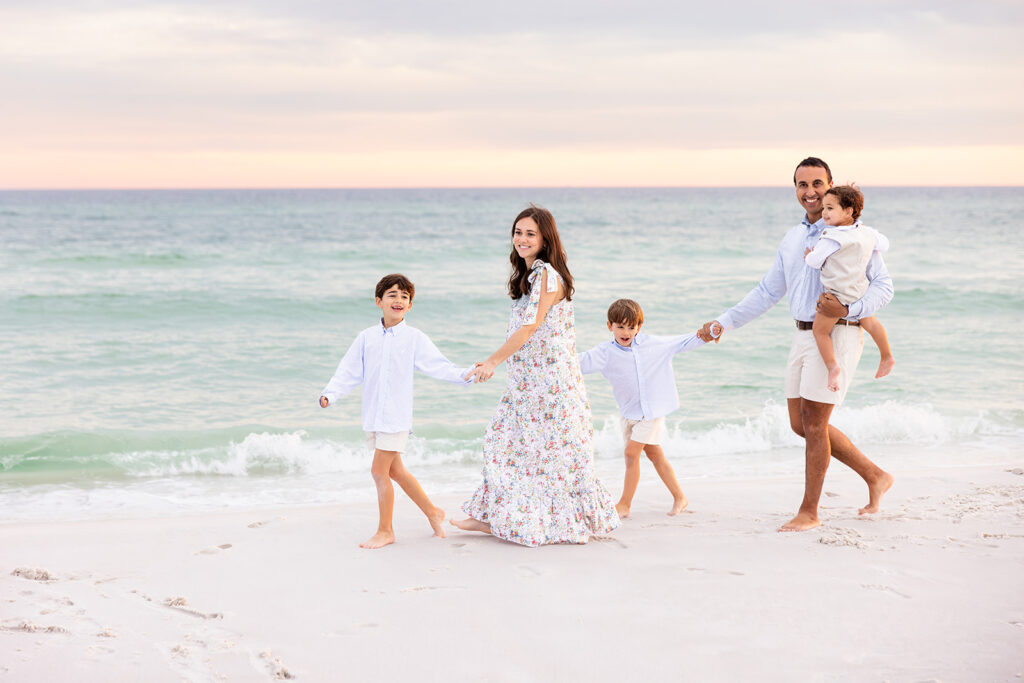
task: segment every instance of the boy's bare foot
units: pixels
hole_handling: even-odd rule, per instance
[[[808,530],[820,526],[821,522],[817,517],[806,513],[800,512],[791,520],[776,530],[780,532],[803,531]]]
[[[615,504],[615,508],[620,519],[628,518],[630,513],[630,506],[620,502]]]
[[[428,516],[428,520],[434,532],[434,536],[438,537],[445,538],[445,532],[442,523],[445,518],[445,512],[440,508],[435,507],[435,510],[433,514]]]
[[[475,531],[485,533],[491,533],[490,524],[471,518],[468,518],[463,520],[450,520],[450,524],[464,531]]]
[[[681,494],[680,493],[680,497],[674,499],[673,508],[667,513],[670,517],[678,514],[688,506],[688,500],[685,495]]]
[[[880,501],[882,497],[891,487],[894,481],[894,476],[884,471],[875,481],[869,484],[869,504],[863,508],[859,509],[859,514],[869,514],[878,512],[880,508]]]
[[[827,386],[830,391],[837,392],[839,388],[839,378],[841,371],[841,367],[837,364],[828,370],[828,379]]]
[[[369,539],[358,545],[362,548],[369,549],[380,548],[393,543],[395,540],[395,534],[391,531],[378,531]]]
[[[881,358],[875,378],[879,378],[889,375],[895,364],[895,359],[891,356]]]

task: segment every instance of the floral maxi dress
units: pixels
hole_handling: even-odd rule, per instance
[[[489,523],[493,535],[528,547],[556,543],[586,543],[590,535],[610,532],[620,524],[612,499],[595,474],[593,463],[593,427],[591,413],[576,352],[573,302],[564,299],[552,306],[532,336],[507,362],[508,384],[484,437],[483,482],[462,509],[472,518]],[[546,270],[548,291],[556,291],[559,276],[553,267],[537,259],[529,276],[530,294],[512,303],[508,334],[535,321],[541,292],[542,273]]]

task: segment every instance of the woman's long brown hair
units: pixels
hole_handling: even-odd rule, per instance
[[[514,240],[515,225],[524,218],[530,217],[537,225],[542,239],[542,245],[537,258],[553,266],[562,278],[564,283],[566,300],[570,300],[574,292],[573,279],[567,265],[566,254],[561,242],[554,217],[548,210],[531,204],[529,207],[520,212],[513,223],[511,234]],[[511,298],[516,299],[529,294],[528,269],[525,261],[518,253],[513,245],[510,256],[512,270],[508,283],[508,291]]]

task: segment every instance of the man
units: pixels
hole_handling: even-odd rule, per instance
[[[842,402],[861,355],[863,339],[858,319],[869,317],[891,300],[893,293],[891,280],[879,252],[873,254],[865,272],[871,284],[863,297],[845,307],[833,295],[823,292],[819,272],[804,263],[805,250],[815,246],[824,228],[822,215],[824,194],[833,184],[830,169],[822,159],[809,157],[798,164],[794,174],[796,197],[806,213],[805,219],[786,234],[779,246],[774,263],[758,285],[736,305],[705,325],[698,335],[709,342],[725,330],[740,327],[762,314],[788,294],[790,309],[798,328],[792,344],[785,381],[788,412],[792,430],[805,439],[805,488],[803,500],[795,517],[781,527],[778,531],[802,531],[819,526],[818,504],[831,455],[850,467],[864,479],[868,487],[869,501],[859,514],[878,512],[881,498],[893,483],[893,477],[878,467],[854,446],[844,434],[829,423],[832,410]],[[840,319],[831,335],[841,369],[841,387],[834,392],[827,389],[827,369],[816,346],[811,328],[816,312]]]

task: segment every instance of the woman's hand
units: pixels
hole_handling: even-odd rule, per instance
[[[484,382],[493,377],[496,366],[497,365],[490,360],[476,363],[473,368],[466,376],[467,381],[471,379],[475,382]]]

